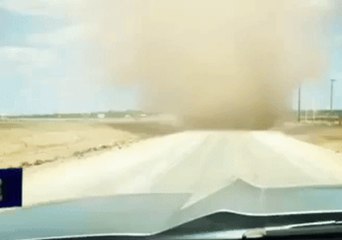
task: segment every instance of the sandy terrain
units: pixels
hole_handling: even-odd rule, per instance
[[[145,138],[163,133],[163,129],[157,127],[152,124],[118,123],[110,121],[84,121],[38,120],[14,120],[10,121],[0,121],[0,168],[17,167],[29,167],[33,165],[40,165],[49,162],[71,158],[80,158],[103,151],[111,149],[120,149],[128,146],[133,143]]]
[[[13,120],[9,121],[0,121],[0,168],[17,167],[29,167],[55,161],[62,161],[72,158],[81,158],[101,152],[115,149],[119,150],[143,139],[159,135],[170,133],[176,131],[173,128],[157,124],[155,122],[120,122],[113,120],[100,121],[98,120],[32,120]],[[290,124],[277,129],[300,140],[304,141],[342,153],[342,127],[334,127],[323,125],[306,125]]]
[[[93,196],[140,193],[192,193],[186,205],[190,205],[211,194],[239,180],[262,188],[317,185],[331,185],[342,184],[342,159],[340,155],[330,150],[297,140],[282,133],[269,131],[187,131],[159,137],[152,138],[142,141],[120,151],[110,151],[82,159],[82,164],[77,160],[70,159],[64,163],[56,162],[28,168],[24,173],[24,205],[28,206],[40,203]]]
[[[337,125],[333,126],[330,126],[326,124],[315,124],[317,125],[309,124],[291,124],[278,129],[277,129],[298,139],[304,141],[326,148],[334,151],[338,153],[342,153],[342,127]]]
[[[237,179],[262,186],[282,186],[342,183],[342,155],[335,153],[342,150],[342,128],[336,127],[290,124],[271,131],[191,131],[175,133],[177,129],[154,122],[135,121],[131,122],[104,121],[56,120],[27,120],[23,121],[0,122],[0,168],[21,166],[25,167],[24,176],[24,202],[26,206],[43,202],[97,195],[121,193],[178,191],[189,191],[194,188],[198,192],[189,203],[210,193]]]

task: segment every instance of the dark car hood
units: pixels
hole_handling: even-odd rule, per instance
[[[41,205],[3,212],[0,215],[0,239],[23,239],[65,236],[106,234],[119,235],[149,235],[156,234],[205,216],[220,213],[228,213],[232,216],[241,215],[247,218],[289,215],[317,214],[337,212],[342,212],[342,186],[330,187],[301,187],[279,188],[259,188],[239,180],[230,185],[195,202],[190,201],[194,195],[186,193],[165,193],[122,195],[89,198]],[[260,227],[260,223],[255,223],[255,227]],[[234,226],[235,230],[240,226]],[[243,224],[239,228],[244,228]]]

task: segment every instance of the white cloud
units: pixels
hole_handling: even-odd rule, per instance
[[[65,45],[73,43],[78,43],[90,38],[96,31],[96,27],[93,26],[92,23],[79,16],[83,16],[83,11],[88,9],[86,8],[88,0],[0,0],[0,8],[13,12],[25,15],[42,16],[65,19],[74,23],[59,29],[41,33],[32,33],[28,35],[26,39],[29,44],[36,46],[56,46]]]
[[[89,32],[90,26],[82,25],[71,25],[54,31],[43,33],[37,33],[29,35],[27,40],[29,44],[40,45],[49,45],[56,46],[77,43],[81,42],[91,34],[91,30]]]
[[[334,40],[334,44],[339,47],[341,47],[342,45],[342,35],[338,35],[336,36],[335,36],[333,40]]]
[[[75,7],[80,4],[81,0],[2,0],[0,3],[0,8],[21,14],[28,15],[39,15],[55,17],[62,17],[66,14],[68,10]]]
[[[40,49],[27,47],[11,46],[4,46],[0,48],[0,69],[10,66],[14,68],[29,69],[34,69],[47,67],[52,65],[56,59],[55,54],[51,50],[47,49]],[[9,69],[12,70],[14,69]]]

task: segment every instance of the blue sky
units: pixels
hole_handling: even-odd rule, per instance
[[[50,1],[51,5],[47,1],[33,0],[0,0],[0,114],[21,114],[67,112],[83,112],[103,110],[123,110],[136,108],[137,90],[128,87],[110,84],[99,84],[93,80],[84,80],[82,74],[84,66],[80,60],[82,48],[87,47],[78,41],[78,36],[82,34],[82,31],[58,15],[54,10],[57,1]],[[60,0],[58,4],[67,2]]]
[[[21,114],[67,112],[82,112],[102,110],[121,110],[138,108],[138,90],[131,87],[112,84],[100,84],[95,80],[91,78],[92,74],[89,69],[84,69],[85,67],[80,60],[82,49],[89,47],[82,41],[83,27],[71,24],[59,13],[66,2],[76,2],[80,0],[61,0],[57,1],[31,0],[0,0],[0,114]],[[330,44],[331,50],[331,66],[325,77],[302,85],[302,98],[303,108],[329,109],[329,99],[330,83],[329,79],[334,78],[340,80],[335,83],[335,108],[342,109],[342,28],[341,24],[335,24],[333,31],[333,37]],[[101,74],[94,73],[93,78],[98,78]],[[296,97],[295,90],[293,100],[295,107]]]

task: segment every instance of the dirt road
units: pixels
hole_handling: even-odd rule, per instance
[[[26,169],[24,173],[24,205],[29,206],[38,203],[91,196],[115,194],[161,192],[193,192],[193,202],[229,184],[237,179],[262,187],[275,187],[307,185],[342,184],[342,156],[330,150],[315,146],[295,139],[278,132],[250,131],[229,131],[223,132],[201,131],[190,131],[152,138],[140,142],[120,151],[105,152],[97,156],[92,156],[85,158],[80,162],[77,158],[62,162],[55,162]]]

